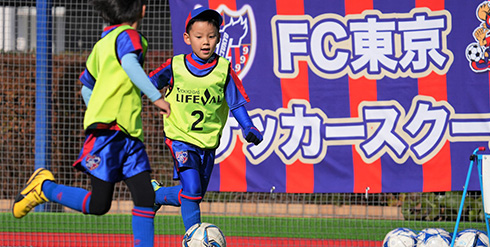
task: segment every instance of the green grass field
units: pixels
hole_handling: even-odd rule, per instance
[[[391,220],[340,219],[326,218],[303,218],[249,217],[211,216],[202,216],[203,222],[211,222],[219,226],[229,236],[252,237],[282,237],[324,239],[357,239],[381,241],[387,232],[397,227],[407,227],[417,231],[430,227],[436,227],[443,228],[450,232],[454,229],[454,222],[401,221]],[[102,216],[93,216],[71,213],[37,213],[30,214],[22,219],[16,219],[9,213],[0,213],[0,232],[45,232],[68,233],[96,233],[131,234],[131,215],[121,214],[110,214]],[[182,235],[184,231],[180,216],[174,215],[156,215],[155,222],[155,233],[163,235]],[[473,228],[485,230],[485,223],[468,223],[462,222],[458,229]]]

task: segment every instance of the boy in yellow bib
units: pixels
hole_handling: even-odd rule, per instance
[[[184,225],[186,230],[195,224],[201,222],[199,205],[206,192],[215,159],[215,151],[218,146],[222,131],[227,119],[230,110],[243,129],[246,140],[257,145],[262,141],[262,135],[254,126],[244,106],[249,100],[241,81],[231,67],[230,62],[214,52],[220,38],[219,29],[222,22],[222,17],[217,11],[201,7],[191,11],[186,21],[186,30],[184,34],[184,41],[193,48],[191,54],[174,56],[151,73],[150,77],[154,85],[159,89],[169,86],[166,98],[172,108],[172,114],[164,119],[165,141],[173,156],[174,162],[174,179],[180,180],[180,185],[171,187],[163,187],[156,180],[151,181],[156,191],[156,210],[161,205],[169,205],[180,206]]]
[[[153,209],[155,194],[150,181],[151,169],[143,140],[141,113],[142,107],[142,92],[165,114],[170,114],[170,107],[156,87],[151,82],[142,68],[147,48],[147,41],[137,30],[146,10],[146,0],[91,0],[94,7],[110,25],[104,29],[100,39],[95,45],[86,62],[86,68],[79,78],[83,84],[82,95],[87,107],[84,118],[84,126],[86,138],[78,160],[73,164],[76,168],[88,174],[91,180],[91,191],[80,188],[57,184],[51,171],[41,168],[35,171],[15,200],[12,211],[16,218],[22,218],[35,206],[48,201],[56,202],[85,214],[102,215],[108,212],[111,206],[115,183],[124,181],[130,190],[134,204],[132,215],[134,246],[145,247],[152,247],[154,243],[154,213]]]

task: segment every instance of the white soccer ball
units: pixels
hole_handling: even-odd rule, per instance
[[[471,43],[471,44],[467,46],[466,53],[467,58],[468,60],[477,62],[484,58],[484,53],[481,47],[476,43]]]
[[[391,231],[387,233],[383,241],[383,243],[382,247],[415,247],[416,241],[416,234],[411,230],[407,228],[396,228]]]
[[[182,245],[184,247],[226,247],[226,241],[225,237],[220,229],[215,225],[208,223],[198,223],[189,228],[185,234],[183,238]]]
[[[426,228],[417,234],[417,247],[449,247],[451,242],[451,237],[449,233],[445,230],[441,228]]]
[[[489,239],[487,235],[482,231],[474,229],[466,229],[457,233],[455,242],[454,246],[457,247],[488,247],[489,245]]]

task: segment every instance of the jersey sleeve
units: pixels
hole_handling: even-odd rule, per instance
[[[229,70],[230,72],[228,78],[229,80],[226,87],[225,92],[225,97],[230,110],[233,110],[249,102],[250,101],[248,95],[247,95],[243,86],[242,82],[231,67],[231,63],[230,66]]]
[[[142,38],[140,34],[136,30],[132,29],[127,29],[118,36],[116,43],[116,48],[119,62],[125,55],[129,53],[133,53],[137,55],[139,61],[142,65],[144,60],[143,53]]]
[[[80,74],[79,79],[82,83],[85,86],[92,90],[93,90],[95,83],[95,79],[85,67],[85,70]]]
[[[151,81],[156,88],[160,90],[161,89],[162,89],[166,86],[170,85],[172,75],[171,66],[171,59],[168,59],[166,62],[161,65],[156,69],[150,72],[149,76]]]

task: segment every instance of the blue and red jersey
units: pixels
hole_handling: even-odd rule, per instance
[[[143,65],[144,61],[142,39],[141,34],[137,30],[133,29],[128,29],[121,33],[118,37],[116,43],[116,52],[120,63],[123,56],[129,53],[137,54],[140,64]],[[86,68],[79,78],[79,79],[85,86],[92,90],[96,82],[94,78]],[[104,28],[101,38],[105,37],[109,33],[121,25],[115,25]]]
[[[229,80],[225,89],[225,99],[230,109],[233,110],[243,105],[249,101],[248,95],[246,93],[241,80],[238,77],[230,64],[228,79]],[[185,56],[186,65],[190,72],[197,76],[204,76],[211,72],[217,64],[217,54],[213,55],[209,60],[203,60],[192,53]],[[155,86],[159,89],[162,89],[167,86],[173,87],[171,59],[169,59],[159,67],[150,73],[150,79]]]

